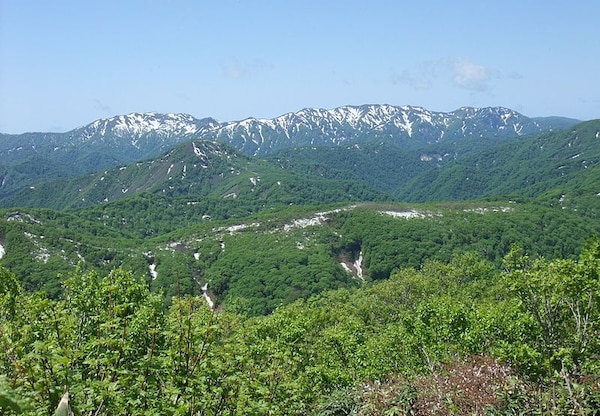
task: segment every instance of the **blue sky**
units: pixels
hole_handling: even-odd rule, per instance
[[[506,106],[529,116],[559,115],[586,120],[600,117],[600,2],[593,0],[416,1],[236,0],[0,0],[0,132],[67,131],[101,118],[134,112],[185,112],[198,118],[213,117],[221,121],[239,120],[249,117],[270,118],[307,107],[331,108],[349,104],[383,104],[420,106],[435,111],[451,111],[462,106]]]

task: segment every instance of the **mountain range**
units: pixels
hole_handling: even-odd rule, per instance
[[[227,144],[249,155],[259,156],[271,155],[282,150],[297,147],[333,147],[351,143],[369,143],[375,141],[390,143],[405,151],[421,151],[421,159],[439,159],[457,152],[455,146],[472,149],[495,144],[499,140],[510,138],[522,138],[545,131],[561,129],[576,124],[577,120],[559,117],[529,118],[515,111],[501,107],[479,108],[464,107],[449,113],[433,112],[420,107],[380,105],[343,106],[332,110],[306,109],[271,119],[252,118],[234,122],[219,122],[211,118],[198,119],[186,114],[133,113],[100,120],[65,133],[26,133],[18,135],[0,134],[0,198],[22,189],[56,178],[67,178],[161,156],[179,144],[191,141],[215,141]],[[439,145],[445,149],[441,154]]]

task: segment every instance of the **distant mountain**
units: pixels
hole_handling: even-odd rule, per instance
[[[390,200],[389,196],[378,190],[374,190],[353,177],[322,178],[317,175],[299,175],[294,172],[288,172],[283,166],[244,154],[223,143],[195,140],[181,144],[157,158],[83,175],[75,178],[66,178],[49,181],[18,191],[0,200],[0,207],[22,206],[58,209],[71,209],[91,206],[146,192],[170,198],[185,197],[191,198],[193,203],[208,197],[218,200],[237,199],[244,201],[250,207],[261,201],[268,205],[309,204],[359,200],[359,201]]]
[[[579,120],[563,117],[552,116],[548,117],[536,117],[532,119],[544,130],[557,130],[566,129],[580,122]]]
[[[153,157],[170,149],[180,142],[193,139],[198,135],[219,125],[212,119],[199,120],[189,115],[181,114],[134,113],[95,121],[89,125],[78,128],[66,133],[26,133],[18,135],[0,135],[0,165],[13,165],[34,156],[48,157],[60,162],[69,163],[81,163],[93,161],[92,156],[102,155],[107,159],[113,159],[117,164]],[[102,165],[101,161],[95,165]]]
[[[99,120],[66,133],[26,133],[18,135],[10,135],[0,134],[0,195],[5,195],[25,186],[33,186],[42,179],[76,176],[80,174],[113,167],[158,156],[180,143],[194,139],[198,135],[219,125],[212,119],[199,120],[189,115],[179,114],[134,113],[128,115]]]
[[[291,147],[330,146],[358,142],[382,141],[394,144],[404,150],[419,149],[438,143],[451,143],[472,139],[520,137],[574,124],[575,120],[561,118],[531,119],[507,108],[493,107],[480,109],[465,107],[449,113],[433,112],[419,107],[382,105],[343,106],[332,110],[306,109],[271,119],[250,118],[246,120],[220,123],[211,118],[198,119],[186,114],[133,113],[100,120],[66,133],[28,133],[17,135],[0,134],[0,197],[48,179],[72,176],[127,164],[131,162],[156,157],[181,143],[193,140],[205,140],[226,143],[248,154],[263,155]]]
[[[600,119],[578,124],[566,130],[541,133],[535,137],[515,143],[504,143],[455,159],[442,166],[431,165],[431,169],[425,170],[410,180],[400,192],[396,193],[396,197],[402,200],[418,201],[461,200],[502,195],[512,195],[524,197],[540,197],[546,194],[546,200],[553,205],[588,211],[590,215],[600,216],[600,194]],[[575,201],[585,201],[584,206],[578,206]],[[553,201],[549,200],[549,195],[553,195]]]
[[[417,149],[429,144],[475,138],[493,138],[516,137],[534,134],[568,124],[565,119],[557,118],[555,124],[552,119],[544,120],[543,127],[534,120],[512,110],[500,107],[478,108],[464,107],[448,113],[430,111],[420,107],[381,105],[364,105],[360,106],[345,106],[329,110],[309,108],[295,113],[289,113],[273,119],[260,119],[250,118],[242,121],[225,123],[219,128],[207,133],[203,138],[230,143],[235,147],[249,154],[259,155],[290,147],[321,146],[334,146],[346,143],[376,141],[385,141],[399,146],[404,149]],[[571,125],[578,121],[574,120]]]
[[[301,175],[307,175],[331,179],[344,179],[363,183],[373,189],[392,194],[410,180],[431,168],[431,161],[422,160],[422,152],[406,151],[395,145],[385,142],[369,142],[362,144],[348,144],[331,147],[305,147],[284,149],[269,155],[267,159],[289,171]]]
[[[350,201],[392,200],[418,202],[488,198],[507,196],[538,198],[546,195],[548,205],[558,205],[586,211],[591,215],[600,215],[598,200],[600,177],[600,149],[597,145],[600,134],[600,121],[596,120],[578,124],[566,130],[548,132],[515,141],[498,140],[483,146],[480,141],[472,145],[468,143],[432,143],[420,150],[405,150],[386,142],[375,142],[347,144],[330,147],[305,147],[284,149],[264,157],[250,156],[222,143],[196,140],[184,143],[157,158],[121,166],[74,178],[51,181],[27,188],[0,199],[0,207],[21,206],[61,209],[85,207],[116,200],[143,192],[148,192],[166,197],[211,198],[218,202],[233,198],[249,206],[277,206],[290,203],[300,204]]]

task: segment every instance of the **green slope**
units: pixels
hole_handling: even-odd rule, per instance
[[[177,147],[160,158],[136,163],[67,180],[52,181],[29,188],[0,200],[0,206],[42,207],[56,209],[78,209],[117,200],[142,192],[147,192],[168,197],[190,197],[189,204],[198,203],[206,198],[243,200],[248,206],[318,203],[358,200],[386,200],[390,198],[380,191],[372,190],[362,183],[348,179],[330,179],[313,176],[299,175],[273,163],[250,157],[226,145],[213,142],[199,141],[186,143]]]
[[[427,260],[449,261],[454,254],[474,251],[498,265],[513,242],[521,242],[530,253],[550,257],[570,257],[579,251],[585,240],[600,233],[600,222],[583,217],[572,211],[526,204],[473,202],[450,205],[346,205],[335,207],[290,207],[223,221],[199,213],[192,215],[184,208],[195,209],[195,205],[175,206],[169,198],[156,199],[150,193],[143,197],[105,210],[94,208],[70,212],[43,210],[4,211],[0,224],[0,240],[6,252],[2,262],[19,276],[28,289],[41,289],[53,294],[59,293],[59,282],[78,266],[106,273],[116,267],[125,267],[145,279],[150,287],[163,290],[168,298],[179,293],[199,293],[202,285],[207,283],[217,302],[227,308],[241,308],[248,314],[263,314],[280,305],[333,288],[357,286],[369,281],[385,279],[398,268],[418,267]],[[151,264],[158,275],[153,278],[149,268]]]
[[[508,143],[478,152],[453,161],[444,166],[427,171],[415,178],[403,189],[397,193],[398,198],[417,201],[459,200],[506,195],[525,197],[536,197],[560,188],[566,193],[584,187],[587,193],[597,194],[593,184],[598,183],[600,178],[597,166],[600,159],[600,148],[598,140],[600,129],[600,120],[595,120],[579,124],[569,130],[546,133],[517,143]]]

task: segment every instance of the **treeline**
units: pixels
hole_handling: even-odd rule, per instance
[[[590,241],[577,259],[528,258],[519,246],[513,246],[503,261],[503,272],[477,253],[455,254],[449,262],[427,261],[418,268],[399,268],[390,279],[355,288],[334,290],[278,308],[268,316],[250,318],[238,313],[211,310],[203,297],[175,296],[167,310],[160,294],[150,292],[146,282],[119,268],[102,278],[95,273],[75,272],[65,282],[62,298],[52,301],[42,294],[24,292],[15,275],[3,268],[0,272],[0,368],[0,404],[3,414],[43,415],[53,412],[65,390],[70,394],[70,406],[76,415],[171,415],[282,415],[305,414],[325,415],[536,414],[594,414],[600,406],[600,243],[595,239]]]

